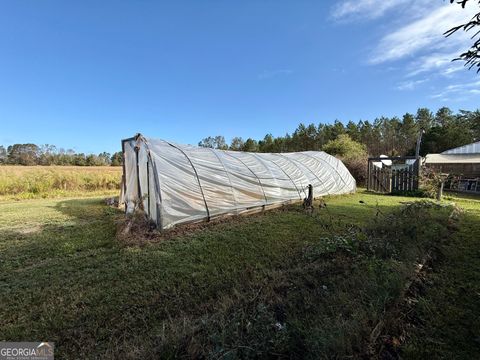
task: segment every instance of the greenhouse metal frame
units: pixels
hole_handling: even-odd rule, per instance
[[[320,151],[309,151],[290,153],[256,153],[213,149],[177,144],[163,140],[147,138],[140,134],[122,141],[123,163],[123,184],[120,202],[125,204],[126,214],[132,214],[138,209],[142,209],[149,220],[162,230],[184,223],[206,221],[220,216],[233,215],[268,209],[290,203],[300,201],[307,197],[308,185],[312,185],[314,197],[350,193],[356,191],[356,182],[348,170],[339,159]]]

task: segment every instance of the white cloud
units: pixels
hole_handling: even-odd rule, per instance
[[[421,73],[432,71],[439,71],[443,76],[449,77],[453,74],[464,68],[463,62],[452,62],[452,59],[456,58],[462,49],[459,49],[455,51],[435,52],[428,54],[420,56],[415,60],[411,62],[408,66],[409,71],[407,75],[409,77],[415,76]]]
[[[438,57],[438,51],[445,53],[452,50],[452,48],[458,49],[460,45],[467,48],[470,41],[469,35],[462,33],[455,34],[449,38],[445,38],[443,33],[458,24],[464,22],[467,17],[472,16],[479,9],[475,5],[467,6],[465,10],[458,6],[451,5],[447,3],[433,11],[425,9],[425,13],[423,17],[407,24],[399,29],[386,35],[381,39],[370,60],[371,64],[377,64],[401,59],[409,56],[413,56],[421,52],[430,51],[435,51]],[[424,56],[424,59],[432,63],[436,60],[435,56],[429,59]]]
[[[409,0],[385,0],[381,1],[375,0],[347,0],[349,1],[344,1],[333,8],[332,17],[336,20],[346,20],[354,18],[372,19],[380,17],[390,10],[402,4],[410,2]]]
[[[478,97],[480,93],[480,82],[461,82],[461,72],[464,68],[464,61],[452,61],[471,46],[473,33],[466,33],[461,30],[447,38],[443,34],[453,27],[464,23],[478,12],[478,1],[467,2],[465,10],[457,4],[452,4],[448,1],[417,0],[413,2],[408,0],[343,0],[333,7],[331,15],[336,22],[343,22],[351,20],[370,20],[382,17],[383,24],[375,29],[381,32],[379,38],[370,51],[367,61],[370,65],[381,65],[383,69],[393,66],[403,79],[395,88],[401,91],[410,91],[414,90],[427,81],[431,83],[430,90],[436,84],[443,83],[440,78],[447,79],[451,85],[445,87],[437,86],[435,92],[429,98],[445,101],[450,100],[461,101],[469,98]]]
[[[460,99],[460,100],[471,97],[472,95],[476,95],[480,94],[480,80],[476,80],[478,81],[459,83],[449,85],[439,92],[430,96],[431,99],[449,100],[453,98]]]
[[[403,90],[401,91],[408,90],[413,90],[419,85],[426,82],[429,79],[421,79],[419,80],[411,80],[405,81],[399,84],[397,87],[398,90]]]
[[[422,15],[421,11],[428,5],[430,9],[432,6],[432,0],[418,0],[414,1],[408,0],[345,0],[336,2],[338,4],[332,7],[331,16],[335,21],[341,22],[355,20],[370,20],[379,18],[391,11],[396,10],[396,12],[408,13],[409,18],[414,19]]]
[[[258,75],[258,79],[265,80],[263,79],[268,79],[283,75],[284,76],[289,75],[293,73],[293,70],[287,69],[280,69],[276,70],[266,70],[264,71]]]
[[[476,2],[467,2],[465,9],[457,4],[451,4],[447,1],[418,0],[414,2],[410,0],[344,0],[332,8],[331,16],[338,21],[354,19],[370,20],[385,15],[390,11],[395,15],[388,18],[390,32],[382,36],[371,52],[369,64],[380,64],[403,59],[414,58],[410,65],[409,77],[424,72],[435,70],[447,76],[459,71],[462,67],[460,62],[452,64],[451,60],[470,47],[472,41],[469,34],[459,31],[448,38],[443,35],[446,31],[472,17],[478,12],[478,6]]]

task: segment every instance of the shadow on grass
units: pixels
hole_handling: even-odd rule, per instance
[[[69,218],[63,226],[48,224],[48,218],[36,234],[10,235],[0,285],[7,290],[1,293],[0,338],[11,340],[22,338],[46,338],[56,342],[58,355],[63,358],[101,357],[105,358],[172,357],[286,357],[290,354],[314,358],[331,353],[340,357],[364,352],[365,340],[387,305],[398,295],[417,252],[396,252],[395,258],[372,255],[372,249],[360,247],[361,237],[345,232],[352,223],[364,224],[381,212],[387,213],[399,205],[384,199],[377,207],[374,196],[361,194],[327,202],[327,209],[317,210],[313,217],[296,207],[245,218],[239,223],[222,223],[202,231],[140,248],[119,246],[115,240],[115,221],[118,213],[106,207],[97,199],[66,200],[58,203],[54,208]],[[444,228],[437,218],[428,239],[441,236]],[[381,229],[394,240],[388,223]],[[399,231],[408,243],[410,234]],[[425,222],[415,219],[419,227]],[[404,243],[393,244],[393,250]]]
[[[92,251],[99,248],[115,246],[115,221],[118,217],[118,212],[103,205],[102,201],[98,199],[60,200],[52,208],[66,216],[60,220],[54,217],[49,218],[49,212],[39,221],[37,220],[30,225],[27,218],[23,227],[8,228],[0,230],[0,235],[2,250],[2,267],[20,269],[35,265],[52,259],[65,258],[84,251]]]

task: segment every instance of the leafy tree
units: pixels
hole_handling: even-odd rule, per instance
[[[73,157],[73,165],[80,166],[86,166],[87,164],[86,158],[85,154],[81,153],[79,154],[75,154]]]
[[[345,133],[345,128],[343,124],[343,123],[338,120],[335,120],[333,125],[331,128],[332,130],[330,139],[335,139],[340,135]]]
[[[365,145],[353,140],[349,135],[345,134],[340,134],[337,138],[328,142],[323,146],[322,150],[331,155],[338,156],[344,159],[348,159],[367,156],[367,153]]]
[[[421,129],[427,131],[432,127],[435,119],[432,112],[429,109],[425,108],[419,108],[417,111],[415,118],[417,124],[420,130]]]
[[[262,152],[274,152],[274,139],[272,135],[273,134],[268,134],[266,135],[265,135],[264,139],[259,141],[258,143],[259,151]]]
[[[251,152],[258,152],[258,143],[256,140],[249,138],[245,141],[242,151]]]
[[[241,151],[243,148],[244,144],[244,140],[240,137],[234,137],[233,139],[232,137],[231,143],[229,149],[235,151]]]
[[[0,144],[0,164],[5,164],[7,161],[7,151],[4,146],[1,146]]]
[[[111,160],[111,166],[122,166],[123,162],[123,156],[122,152],[115,152],[111,157],[110,162]]]
[[[98,159],[96,155],[92,154],[91,154],[86,157],[85,162],[87,166],[94,166],[98,165]]]
[[[416,142],[419,132],[419,127],[415,120],[415,118],[411,113],[407,113],[403,116],[400,129],[399,150],[399,154],[407,155],[411,155],[415,154]]]
[[[314,124],[310,124],[306,127],[302,124],[300,124],[299,127],[294,134],[294,137],[297,136],[299,140],[301,146],[299,150],[317,150],[321,147],[318,146],[317,137],[318,133],[317,132],[317,128]]]
[[[110,165],[111,161],[111,156],[110,154],[106,152],[101,152],[97,157],[97,164],[101,166],[106,166]]]
[[[215,148],[218,149],[223,150],[227,150],[228,148],[228,147],[225,140],[224,136],[216,136],[215,139],[214,144],[215,142]]]
[[[356,179],[358,184],[362,184],[365,183],[367,163],[367,153],[365,145],[353,140],[348,134],[340,134],[337,138],[328,142],[323,147],[323,151],[324,151],[341,159],[352,175]]]
[[[39,149],[38,145],[33,144],[29,143],[27,144],[16,144],[9,146],[7,150],[8,154],[8,163],[12,164],[27,165],[33,165],[37,164]]]
[[[421,155],[425,155],[429,153],[438,153],[448,149],[464,145],[474,141],[475,125],[476,116],[470,117],[465,114],[466,113],[454,114],[448,107],[443,107],[438,110],[435,116],[434,126],[433,126],[425,133],[423,142],[421,148]]]
[[[353,121],[349,121],[347,125],[345,130],[347,135],[349,135],[353,140],[358,141],[360,137],[359,129],[359,125],[355,124]]]
[[[368,155],[377,156],[382,154],[393,155],[411,155],[415,153],[416,142],[419,132],[423,129],[425,133],[421,148],[421,155],[433,152],[440,152],[453,147],[463,145],[480,138],[480,110],[472,111],[461,110],[456,115],[448,107],[438,109],[435,115],[428,108],[419,108],[415,114],[406,113],[402,118],[381,116],[372,122],[368,120],[362,120],[357,123],[350,121],[345,127],[338,119],[332,124],[319,123],[306,125],[301,122],[291,135],[273,137],[270,133],[257,143],[251,138],[247,145],[240,137],[233,138],[230,146],[231,150],[270,152],[286,152],[312,150],[319,150],[329,141],[337,139],[339,135],[346,134],[356,141],[365,145]],[[214,137],[210,137],[201,141],[209,146],[218,147]]]
[[[55,163],[56,153],[56,148],[54,145],[44,144],[46,145],[42,145],[39,147],[38,156],[38,164],[41,165],[52,165]]]
[[[435,125],[445,127],[450,125],[454,120],[454,116],[452,110],[447,107],[441,107],[437,112],[435,116]]]
[[[474,141],[479,141],[480,139],[480,110],[472,111],[460,110],[458,116],[466,127],[470,127]]]
[[[448,37],[460,30],[465,32],[469,32],[473,30],[473,35],[472,37],[473,43],[471,47],[454,60],[461,60],[465,61],[465,65],[470,69],[477,67],[477,73],[480,73],[480,10],[475,16],[464,23],[454,27],[443,34]],[[469,0],[450,0],[450,3],[454,3],[460,4],[464,8]],[[480,6],[480,0],[473,0],[473,2],[477,1]]]
[[[272,152],[278,153],[287,151],[287,145],[286,138],[284,137],[276,137],[278,138],[274,138],[274,140]]]
[[[202,139],[198,144],[199,147],[212,148],[214,148],[215,143],[215,139],[213,137],[209,136],[209,137]]]
[[[225,138],[222,136],[217,136],[213,137],[209,136],[209,137],[202,139],[198,144],[199,147],[212,148],[224,150],[228,149],[228,146],[226,145]]]
[[[66,165],[89,166],[103,166],[110,165],[114,159],[116,165],[121,165],[122,159],[122,152],[116,153],[112,156],[107,152],[103,152],[97,155],[86,155],[82,153],[78,154],[72,149],[65,150],[64,148],[58,148],[53,145],[45,144],[40,146],[33,144],[15,144],[10,146],[6,151],[4,146],[0,146],[0,164],[25,165]]]

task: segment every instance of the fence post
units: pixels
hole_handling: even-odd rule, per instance
[[[442,177],[440,185],[438,189],[437,196],[437,200],[440,201],[442,197],[443,194],[444,180]]]
[[[370,189],[370,183],[371,171],[370,166],[371,162],[372,161],[368,160],[367,171],[367,191],[371,190]]]

